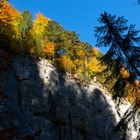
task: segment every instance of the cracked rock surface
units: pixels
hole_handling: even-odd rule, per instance
[[[128,102],[122,101],[117,109],[114,102],[109,95],[105,94],[104,90],[100,88],[98,83],[94,83],[84,86],[79,82],[73,79],[67,78],[65,74],[58,73],[54,66],[46,60],[42,59],[37,59],[29,57],[13,57],[9,61],[7,57],[3,58],[4,53],[0,55],[4,60],[1,59],[0,70],[0,137],[4,138],[8,137],[14,140],[119,140],[123,139],[130,140],[137,140],[139,135],[140,129],[140,116],[139,112],[134,109]],[[124,127],[118,127],[122,129],[118,129],[117,127],[120,122],[124,122],[122,126],[125,126],[126,132],[122,134]],[[128,114],[134,113],[133,118]],[[123,119],[125,116],[125,122]]]

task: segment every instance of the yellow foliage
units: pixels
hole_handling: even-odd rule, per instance
[[[34,21],[34,30],[35,32],[39,32],[43,33],[45,29],[46,26],[50,20],[51,19],[46,18],[45,16],[40,13],[37,13],[36,15],[36,19]]]
[[[122,74],[124,78],[129,78],[130,74],[125,68],[124,68],[121,69],[121,74]]]
[[[75,53],[76,51],[76,55],[79,59],[83,59],[87,56],[86,55],[85,51],[81,49],[81,46],[76,46]]]
[[[77,56],[80,58],[84,58],[85,56],[85,52],[82,50],[77,50]]]
[[[138,80],[135,81],[136,86],[140,88],[140,81]]]
[[[42,52],[45,44],[45,40],[44,36],[46,31],[46,26],[50,20],[50,19],[47,18],[40,13],[39,13],[37,14],[36,15],[36,19],[34,21],[33,27],[32,31],[33,37],[34,38],[36,42],[36,47],[35,45],[36,51],[40,56]]]
[[[73,62],[68,56],[62,55],[59,59],[60,64],[62,69],[64,69],[66,71],[71,73],[72,71],[73,69],[74,71],[75,66]]]
[[[55,51],[56,46],[57,48],[57,44],[53,42],[46,42],[45,47],[43,49],[43,53],[49,57],[54,57]]]
[[[74,61],[74,62],[76,66],[76,73],[79,78],[83,81],[88,80],[86,79],[90,79],[89,74],[89,70],[87,64],[87,60],[85,56],[85,59],[78,59]]]
[[[102,66],[101,68],[100,61],[95,57],[93,57],[88,64],[89,73],[92,74],[92,73],[101,72],[102,70]]]
[[[75,62],[74,62],[77,67],[83,66],[84,65],[84,61],[81,59],[76,59]]]
[[[7,1],[3,1],[2,3],[2,7],[0,9],[0,24],[1,28],[0,32],[8,35],[12,37],[13,38],[17,36],[18,34],[17,26],[18,24],[18,19],[20,15],[20,13],[10,5]]]
[[[33,22],[36,24],[44,25],[45,23],[45,25],[49,23],[48,22],[51,20],[45,17],[45,16],[40,13],[37,13],[36,16],[36,20]]]
[[[100,55],[101,54],[98,48],[94,47],[92,50],[92,52],[96,57]]]
[[[140,90],[139,86],[135,85],[132,85],[128,83],[127,86],[128,95],[126,97],[132,104],[137,98],[140,102]]]

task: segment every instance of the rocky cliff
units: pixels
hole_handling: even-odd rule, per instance
[[[46,60],[42,59],[38,59],[31,57],[22,57],[20,56],[12,57],[2,51],[0,54],[0,140],[122,140],[134,140],[132,139],[138,140],[140,128],[140,115],[138,111],[127,102],[125,101],[120,102],[120,103],[116,109],[116,105],[109,94],[107,94],[100,84],[96,83],[89,84],[85,86],[81,84],[78,80],[70,78],[63,74],[58,72],[53,65]]]

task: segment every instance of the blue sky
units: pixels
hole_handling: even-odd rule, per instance
[[[119,16],[124,16],[127,20],[128,18],[129,24],[135,24],[137,29],[140,29],[140,22],[139,18],[140,14],[140,5],[138,5],[138,0],[10,0],[10,1],[15,8],[22,12],[25,10],[29,10],[32,14],[34,19],[35,13],[40,12],[44,14],[45,16],[50,18],[61,24],[65,29],[77,32],[81,40],[89,43],[94,46],[96,44],[96,40],[94,36],[94,27],[98,25],[97,19],[102,12],[106,11],[110,13],[115,14]],[[101,50],[104,54],[106,52],[106,48],[101,48]]]

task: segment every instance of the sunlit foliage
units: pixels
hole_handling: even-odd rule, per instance
[[[35,50],[36,54],[40,56],[42,52],[43,48],[45,45],[45,39],[44,41],[45,37],[45,33],[47,32],[46,27],[48,23],[48,22],[51,20],[47,18],[40,13],[36,14],[36,17],[34,21],[32,32],[35,42],[34,45],[35,45],[34,48],[35,46],[34,52]]]
[[[18,30],[17,28],[18,24],[18,20],[20,13],[15,9],[5,0],[3,0],[2,2],[1,0],[0,7],[0,39],[1,45],[0,47],[2,47],[6,49],[11,49],[9,48],[13,45],[11,44],[16,45],[17,40],[18,36]]]
[[[56,48],[57,48],[57,43],[51,42],[46,42],[45,47],[43,49],[44,56],[52,60],[54,60]]]
[[[70,60],[70,58],[64,55],[62,55],[58,60],[60,69],[67,72],[72,73],[75,67],[75,66],[72,60]]]

